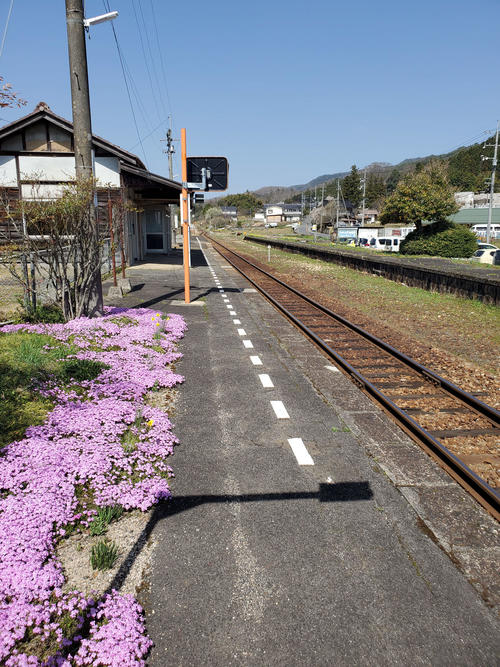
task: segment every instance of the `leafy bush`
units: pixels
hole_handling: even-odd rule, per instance
[[[425,226],[410,233],[402,242],[400,248],[400,253],[410,255],[425,255],[447,257],[471,257],[477,249],[477,237],[466,227],[448,221],[444,221]]]
[[[90,559],[92,568],[95,569],[104,570],[112,568],[118,557],[118,548],[116,543],[105,540],[101,540],[92,546],[91,555]]]
[[[19,321],[30,323],[59,323],[64,322],[64,317],[61,308],[56,305],[40,305],[33,311],[28,313],[24,313]]]

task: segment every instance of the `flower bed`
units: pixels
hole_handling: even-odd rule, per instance
[[[142,665],[151,643],[146,635],[141,608],[133,597],[113,591],[99,599],[88,599],[80,592],[63,593],[64,574],[55,554],[56,543],[75,530],[87,530],[101,507],[118,505],[126,509],[139,508],[144,511],[160,500],[171,496],[168,480],[173,473],[165,460],[177,442],[166,413],[145,403],[146,394],[152,390],[173,386],[184,380],[168,366],[181,356],[174,347],[185,331],[185,321],[178,315],[163,316],[150,310],[108,308],[104,317],[95,319],[82,318],[63,324],[16,325],[2,328],[5,332],[23,331],[48,334],[64,347],[71,349],[64,362],[71,369],[73,360],[75,377],[62,384],[54,380],[42,383],[37,390],[56,404],[43,425],[28,428],[24,438],[5,447],[0,456],[0,660],[9,666],[26,665]],[[95,379],[79,379],[78,374],[87,363],[98,368]]]

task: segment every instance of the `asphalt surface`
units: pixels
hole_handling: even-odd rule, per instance
[[[443,550],[420,528],[413,507],[385,472],[359,443],[364,429],[375,448],[402,447],[407,439],[377,414],[369,402],[315,349],[212,250],[204,250],[221,284],[222,294],[199,251],[193,252],[192,289],[194,301],[203,305],[183,306],[177,300],[182,298],[182,267],[160,271],[144,265],[129,273],[135,288],[123,305],[146,304],[165,312],[181,312],[190,326],[181,348],[185,356],[175,369],[186,376],[172,417],[180,444],[172,461],[176,475],[173,500],[154,514],[151,529],[157,544],[151,570],[147,625],[155,645],[148,664],[154,667],[169,665],[498,665],[500,638],[498,620]],[[301,438],[315,465],[299,465],[288,440]],[[333,391],[328,396],[308,377],[300,363],[314,366]],[[281,401],[290,417],[279,419],[270,401]],[[444,473],[434,472],[440,490],[452,488]],[[345,409],[362,417],[356,424],[344,421]],[[274,386],[264,388],[261,374],[267,374]],[[249,357],[258,356],[263,365],[254,365]]]

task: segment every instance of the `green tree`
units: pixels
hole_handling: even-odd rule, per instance
[[[392,194],[400,180],[401,180],[402,176],[401,172],[396,168],[391,171],[388,177],[386,183],[386,188],[387,194]]]
[[[491,169],[491,162],[482,160],[481,156],[484,154],[491,156],[491,149],[484,149],[482,144],[476,144],[465,148],[459,149],[449,158],[448,167],[448,172],[450,183],[460,191],[472,191],[477,192],[486,189],[485,180],[490,177]],[[494,137],[485,142],[489,144],[494,143]]]
[[[263,206],[263,202],[248,191],[244,193],[229,195],[217,201],[219,206],[235,206],[240,214],[252,214]]]
[[[361,185],[361,180],[359,172],[355,164],[351,166],[351,171],[342,181],[342,192],[345,199],[350,201],[355,208],[359,207],[362,198]]]
[[[450,215],[459,210],[453,196],[453,191],[448,181],[446,165],[437,161],[431,161],[421,171],[408,174],[399,182],[394,191],[386,200],[380,218],[383,224],[413,224],[420,230],[423,220],[434,221],[443,221]]]
[[[366,190],[366,204],[370,207],[378,208],[382,203],[386,195],[386,185],[383,177],[374,173],[370,173],[367,177]]]

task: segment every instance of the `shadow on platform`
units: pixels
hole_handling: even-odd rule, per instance
[[[167,255],[162,254],[146,255],[144,259],[136,262],[128,270],[140,269],[145,267],[150,268],[153,270],[156,266],[160,271],[163,266],[182,266],[183,262],[183,254],[182,249],[175,249],[166,254]],[[191,268],[203,267],[207,267],[208,265],[202,251],[198,249],[191,249]]]
[[[341,482],[328,484],[320,482],[318,491],[304,492],[287,492],[233,495],[225,494],[181,496],[177,496],[156,506],[151,517],[125,559],[108,587],[107,593],[114,589],[119,590],[123,584],[133,564],[148,540],[156,524],[169,517],[205,504],[222,503],[241,503],[292,500],[305,500],[316,499],[320,502],[344,502],[363,501],[372,499],[373,493],[368,482]]]

